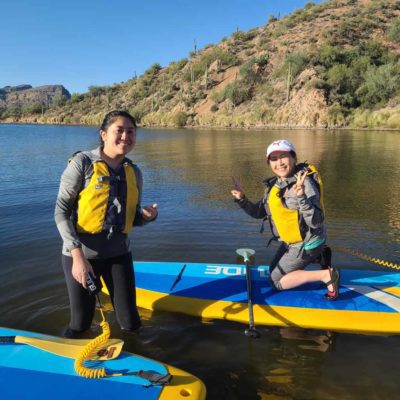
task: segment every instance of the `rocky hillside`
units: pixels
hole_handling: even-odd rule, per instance
[[[48,85],[36,87],[32,87],[31,85],[22,84],[17,86],[7,86],[0,89],[0,117],[5,118],[9,117],[17,119],[25,117],[34,114],[43,114],[52,107],[53,108],[65,105],[66,103],[71,97],[70,93],[61,85]]]
[[[281,20],[271,15],[266,25],[246,32],[237,31],[216,45],[210,44],[200,51],[191,52],[189,57],[172,63],[165,68],[155,63],[141,76],[118,85],[104,87],[92,86],[86,94],[73,94],[65,104],[50,108],[44,113],[26,113],[19,117],[21,121],[75,124],[98,124],[107,110],[122,108],[132,112],[143,126],[297,127],[365,127],[400,128],[400,0],[330,0],[317,5],[311,2]]]

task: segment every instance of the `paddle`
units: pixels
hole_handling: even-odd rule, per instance
[[[68,358],[76,358],[82,350],[92,339],[68,339],[51,337],[51,338],[32,337],[24,336],[0,336],[0,345],[3,344],[17,343],[29,345],[42,350]],[[90,360],[108,360],[116,358],[120,354],[124,342],[119,339],[109,339],[107,343],[101,346],[95,353],[90,355]]]
[[[255,251],[252,249],[237,249],[236,252],[239,255],[243,257],[245,263],[246,269],[247,296],[248,298],[249,322],[249,328],[245,329],[245,334],[247,337],[258,338],[261,336],[257,330],[254,325],[254,318],[253,311],[252,296],[251,277],[251,273],[249,264],[249,260],[250,256],[254,255]]]

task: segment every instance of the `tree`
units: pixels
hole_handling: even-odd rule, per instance
[[[369,107],[381,102],[385,102],[400,90],[400,68],[398,64],[389,63],[378,67],[374,66],[370,66],[366,72],[364,83],[357,89],[357,94],[360,98],[361,102],[365,107]]]

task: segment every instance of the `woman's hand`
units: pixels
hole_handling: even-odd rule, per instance
[[[72,270],[72,275],[76,281],[80,284],[87,290],[87,280],[89,273],[94,276],[93,268],[89,261],[85,257],[81,249],[82,248],[76,248],[71,250],[71,254],[73,259]]]
[[[143,207],[142,211],[142,215],[143,219],[147,221],[151,221],[155,219],[157,217],[158,213],[157,208],[157,204],[155,203],[151,206],[147,206]]]
[[[231,191],[232,196],[237,200],[240,200],[244,198],[245,196],[245,195],[242,189],[241,190],[240,179],[236,178],[233,176],[232,175],[232,180],[234,188]]]
[[[294,194],[295,192],[296,196],[303,196],[305,192],[304,191],[304,182],[307,176],[307,172],[308,171],[298,172],[296,184],[293,186]]]
[[[235,189],[231,190],[231,193],[234,198],[238,200],[240,200],[244,198],[245,196],[244,192],[240,189]]]

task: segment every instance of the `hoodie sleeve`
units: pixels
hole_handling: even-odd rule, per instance
[[[311,228],[316,229],[322,227],[324,219],[324,216],[320,200],[319,192],[311,178],[307,177],[304,183],[305,187],[305,193],[301,196],[297,196],[299,210],[306,224]]]
[[[247,214],[254,218],[258,219],[262,219],[266,217],[267,215],[264,205],[264,200],[261,200],[256,203],[251,202],[247,197],[245,197],[240,200],[234,200]]]
[[[73,158],[68,164],[61,177],[58,195],[56,200],[55,213],[54,215],[57,228],[62,238],[65,248],[69,250],[81,246],[79,239],[71,219],[72,213],[76,203],[78,195],[83,186],[84,178],[85,174],[84,169],[84,155],[80,153]]]

